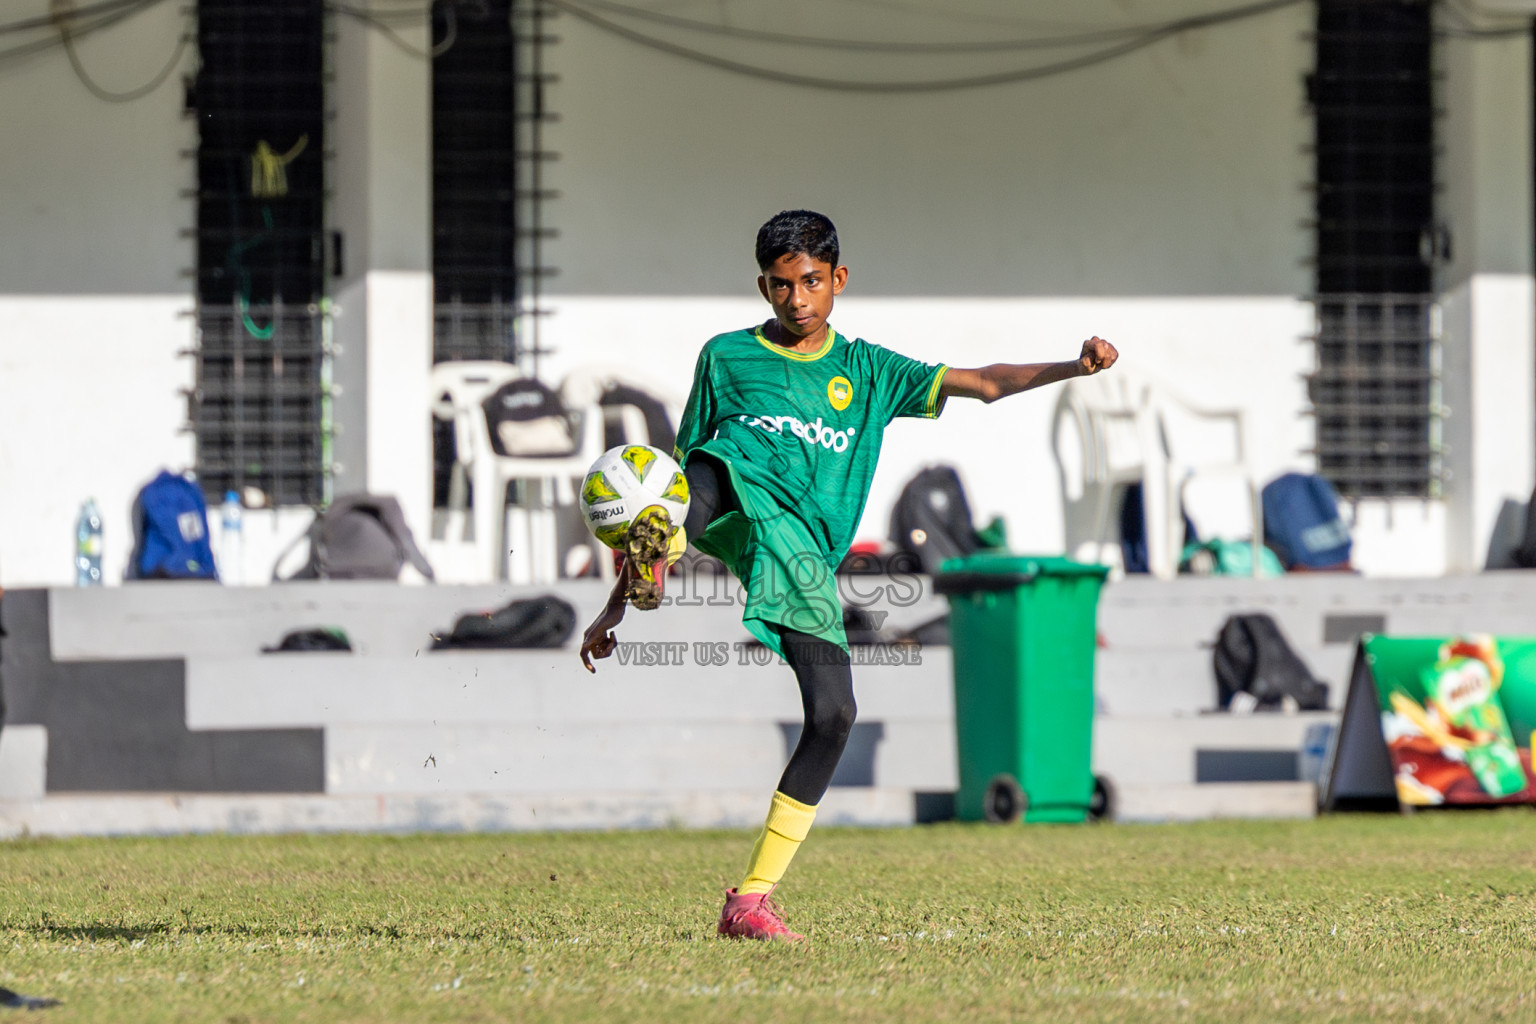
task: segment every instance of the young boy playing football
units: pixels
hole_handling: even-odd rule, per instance
[[[728,892],[717,930],[723,936],[797,939],[768,898],[806,837],[857,715],[847,645],[834,575],[861,519],[886,425],[899,416],[936,418],[950,396],[991,401],[1054,382],[1107,369],[1118,357],[1113,345],[1094,336],[1073,361],[961,369],[916,361],[875,345],[839,335],[827,324],[835,299],[847,284],[848,268],[840,264],[837,232],[827,217],[807,211],[785,211],[766,222],[757,235],[758,288],[774,316],[759,326],[719,335],[704,344],[678,433],[676,456],[684,466],[691,499],[685,523],[674,525],[658,506],[637,516],[627,535],[626,557],[608,603],[583,636],[580,655],[585,666],[612,653],[626,601],[643,610],[658,607],[665,571],[689,543],[723,561],[742,583],[746,596],[743,625],[794,669],[806,717],[802,735],[781,777],[741,884]]]

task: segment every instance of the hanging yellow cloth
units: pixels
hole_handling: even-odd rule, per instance
[[[304,133],[289,151],[281,155],[274,152],[266,140],[258,141],[251,159],[251,195],[257,198],[276,198],[286,196],[288,189],[285,167],[307,147],[308,137]]]

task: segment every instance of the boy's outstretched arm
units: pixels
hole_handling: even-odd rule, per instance
[[[943,397],[965,397],[990,402],[1040,386],[1080,376],[1089,375],[1111,367],[1118,358],[1117,350],[1108,342],[1096,336],[1084,342],[1080,356],[1075,360],[1052,363],[1022,364],[998,364],[972,369],[948,368],[939,391]]]
[[[582,663],[590,673],[595,673],[596,669],[589,657],[601,659],[611,655],[617,644],[616,638],[611,631],[622,621],[627,603],[626,593],[630,580],[630,566],[627,558],[623,563],[608,600],[601,612],[585,632],[579,652]]]

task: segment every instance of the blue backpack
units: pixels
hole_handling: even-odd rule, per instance
[[[132,579],[218,579],[210,543],[206,503],[200,487],[185,477],[164,470],[142,488],[134,505],[133,516],[135,543],[129,569]]]
[[[1347,568],[1350,559],[1352,544],[1348,528],[1339,515],[1337,493],[1325,479],[1313,474],[1288,473],[1267,484],[1261,491],[1265,541],[1275,552],[1288,570],[1298,569],[1305,570]]]

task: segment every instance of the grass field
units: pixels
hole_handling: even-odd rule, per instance
[[[65,1001],[51,1010],[0,1012],[0,1021],[164,1022],[661,1020],[678,1021],[967,1020],[1140,1021],[1530,1021],[1536,1013],[1536,813],[1505,811],[1176,826],[995,827],[950,825],[886,831],[822,829],[813,833],[780,892],[791,925],[811,937],[804,946],[731,942],[713,936],[721,889],[735,882],[751,839],[744,833],[217,837],[0,843],[0,985]]]

